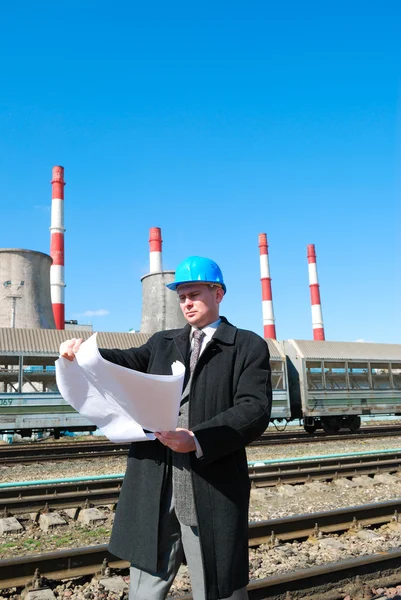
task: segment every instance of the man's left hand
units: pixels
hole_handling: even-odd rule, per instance
[[[186,453],[193,451],[196,451],[196,445],[194,439],[194,434],[190,430],[182,428],[178,428],[174,431],[155,432],[155,437],[163,444],[168,447],[175,452]]]

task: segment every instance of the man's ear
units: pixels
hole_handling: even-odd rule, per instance
[[[216,299],[218,303],[221,303],[222,299],[223,301],[224,294],[224,290],[220,287],[216,287]]]

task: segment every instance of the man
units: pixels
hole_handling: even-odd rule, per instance
[[[246,586],[248,582],[248,512],[250,488],[245,446],[260,436],[268,425],[271,408],[271,390],[268,347],[264,340],[252,332],[238,329],[218,314],[226,289],[221,271],[215,261],[194,256],[186,259],[177,267],[174,283],[166,286],[178,293],[181,309],[188,323],[183,329],[157,332],[142,347],[125,350],[101,350],[102,357],[114,363],[140,371],[157,374],[171,374],[171,365],[178,360],[187,365],[178,426],[175,431],[156,433],[157,441],[131,443],[126,473],[119,500],[109,547],[112,553],[131,562],[130,600],[164,600],[185,554],[191,578],[194,600],[243,600],[247,598]],[[59,354],[72,361],[82,340],[69,340],[61,345]]]

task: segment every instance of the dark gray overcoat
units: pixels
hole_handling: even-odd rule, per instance
[[[268,425],[271,408],[271,389],[268,346],[265,341],[253,332],[237,329],[222,316],[222,321],[200,357],[195,369],[190,391],[189,428],[195,433],[203,452],[203,459],[197,459],[195,453],[191,453],[191,466],[194,494],[206,582],[207,600],[229,597],[234,591],[248,584],[248,511],[250,487],[245,446],[260,436]],[[112,553],[147,571],[156,571],[158,566],[158,532],[160,505],[169,449],[157,441],[131,443],[126,472],[118,504],[109,547]],[[165,331],[154,334],[143,347],[126,350],[100,350],[103,357],[122,366],[154,374],[171,374],[171,364],[178,359],[185,364],[189,349],[189,334],[192,328],[188,325],[182,329]]]

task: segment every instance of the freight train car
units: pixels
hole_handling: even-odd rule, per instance
[[[337,431],[343,426],[352,430],[359,429],[361,415],[401,415],[401,345],[290,340],[282,342],[266,340],[270,350],[272,375],[273,401],[271,421],[288,423],[294,420],[301,420],[306,430],[311,433],[321,426],[328,434]],[[0,328],[0,432],[18,432],[25,436],[30,435],[32,431],[51,430],[58,436],[62,430],[77,431],[95,430],[94,426],[72,409],[61,396],[56,385],[54,362],[58,357],[59,343],[73,336],[87,339],[91,333],[87,331],[71,331],[14,329]],[[150,335],[138,333],[111,333],[99,332],[97,341],[101,347],[122,348],[137,347],[146,342]]]
[[[83,331],[0,328],[0,433],[18,432],[23,436],[30,436],[33,431],[51,431],[58,437],[61,431],[94,431],[96,427],[76,412],[62,397],[57,388],[55,373],[55,361],[59,355],[58,351],[61,342],[72,337],[88,338],[92,332]],[[102,333],[97,334],[100,346],[124,348],[136,347],[146,342],[149,336],[137,333]]]
[[[303,420],[305,430],[311,434],[318,428],[323,428],[326,433],[334,433],[345,427],[353,431],[359,430],[362,415],[401,415],[401,345],[369,343],[291,340],[282,343],[283,349],[287,357],[292,411],[292,416]]]
[[[19,432],[23,437],[30,437],[34,431],[51,431],[55,433],[55,438],[59,437],[61,431],[93,431],[97,428],[78,413],[57,393],[32,393],[28,394],[0,394],[0,432],[5,433]]]
[[[288,381],[287,368],[287,363],[283,348],[281,344],[275,340],[270,339],[266,340],[268,345],[270,354],[271,377],[273,394],[271,421],[291,421],[291,408]]]

